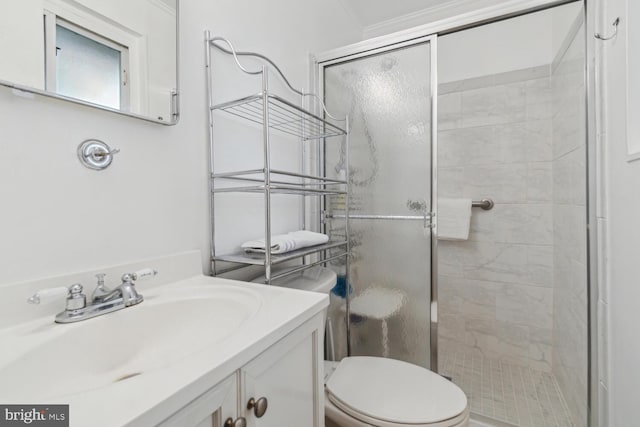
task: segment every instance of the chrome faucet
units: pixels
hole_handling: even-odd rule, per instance
[[[104,273],[99,273],[94,276],[97,278],[97,285],[93,292],[92,291],[91,300],[92,302],[103,297],[111,292],[105,285],[104,277],[107,275]]]
[[[123,284],[112,290],[108,289],[105,285],[104,281],[105,273],[96,274],[97,281],[97,285],[92,294],[91,301],[92,304],[99,304],[108,302],[117,299],[122,299],[125,307],[136,305],[143,301],[143,297],[138,294],[133,281],[155,276],[158,271],[150,269],[145,269],[137,272],[124,274],[121,279]]]
[[[55,316],[56,323],[70,323],[85,320],[141,303],[144,299],[136,290],[134,281],[156,276],[158,271],[151,269],[145,269],[132,273],[123,274],[121,285],[113,289],[106,288],[104,281],[105,273],[96,274],[98,284],[92,293],[89,304],[83,292],[82,284],[75,284],[69,287],[57,288],[38,292],[27,300],[32,304],[40,304],[42,297],[54,296],[66,291],[66,310]]]

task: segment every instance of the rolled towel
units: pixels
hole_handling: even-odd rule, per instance
[[[275,235],[271,237],[271,254],[282,254],[306,247],[318,245],[328,242],[329,238],[327,235],[304,230],[300,230],[282,235]],[[245,252],[252,253],[266,253],[266,247],[265,238],[244,242],[241,246]]]
[[[451,240],[456,241],[467,240],[469,236],[472,203],[472,199],[448,199],[444,198],[438,200],[438,214],[437,218],[438,224],[438,240]]]

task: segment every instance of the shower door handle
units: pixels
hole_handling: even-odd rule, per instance
[[[430,219],[434,216],[432,212],[428,212],[423,215],[381,215],[359,214],[349,214],[347,219],[383,220],[421,220]],[[323,217],[326,219],[346,219],[347,216],[343,214],[332,214],[325,211]]]
[[[425,212],[424,215],[381,215],[359,214],[349,214],[348,216],[344,214],[334,214],[324,211],[323,210],[321,219],[324,224],[327,220],[334,219],[365,220],[379,220],[402,221],[423,221],[425,229],[434,227],[433,220],[435,213],[431,212]]]

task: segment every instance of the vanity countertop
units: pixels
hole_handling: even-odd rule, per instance
[[[92,319],[70,324],[55,324],[51,316],[41,317],[0,330],[4,350],[0,356],[0,400],[4,404],[70,404],[70,426],[148,426],[157,424],[214,386],[328,306],[328,296],[320,294],[229,280],[200,275],[144,290],[145,300],[142,304]],[[218,294],[230,295],[238,301],[247,301],[248,312],[234,320],[230,319],[233,307],[213,306],[209,310],[202,298],[214,300]],[[98,354],[87,338],[98,336],[110,347]],[[138,314],[154,311],[163,314],[161,320],[145,323]],[[182,307],[161,312],[162,304],[172,303],[174,296],[179,296]],[[136,372],[118,371],[121,366],[135,366],[136,360],[140,368]],[[100,379],[95,387],[86,387],[86,382],[78,386],[78,381]],[[165,350],[174,354],[172,361],[163,363]],[[194,344],[195,351],[180,353],[180,349]],[[65,370],[81,373],[67,375]],[[98,335],[86,335],[88,330]],[[66,339],[73,344],[64,345]]]

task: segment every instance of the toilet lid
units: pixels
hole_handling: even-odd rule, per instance
[[[377,357],[350,357],[342,360],[326,384],[328,395],[331,401],[353,417],[363,420],[363,416],[391,423],[424,425],[443,421],[456,417],[464,412],[467,406],[466,396],[459,387],[439,375],[419,366],[396,360]]]

